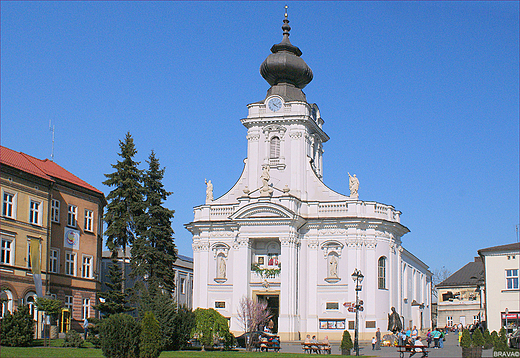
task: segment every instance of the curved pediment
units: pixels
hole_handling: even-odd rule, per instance
[[[290,220],[295,219],[297,215],[290,210],[282,206],[275,204],[267,202],[260,202],[256,203],[253,203],[245,206],[236,211],[230,218],[232,220],[243,220],[266,219],[281,219]]]

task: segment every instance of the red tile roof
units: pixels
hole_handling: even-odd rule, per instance
[[[24,153],[14,151],[6,147],[0,146],[0,161],[2,165],[6,165],[34,175],[51,181],[58,179],[71,183],[100,194],[104,194],[102,192],[69,172],[54,162],[47,159],[43,160],[33,157]]]

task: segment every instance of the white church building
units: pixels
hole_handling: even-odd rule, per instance
[[[289,42],[290,25],[286,15],[283,26],[283,41],[271,48],[271,53],[261,65],[260,73],[270,86],[265,99],[248,105],[248,116],[240,121],[247,129],[247,156],[242,174],[234,186],[222,196],[214,199],[211,181],[207,183],[206,204],[194,207],[194,220],[185,226],[193,235],[194,267],[193,307],[213,308],[229,319],[231,331],[237,335],[245,331],[238,318],[238,304],[243,296],[266,301],[273,316],[274,329],[285,342],[303,339],[308,334],[340,341],[344,329],[354,330],[355,313],[348,309],[349,304],[356,301],[355,283],[350,276],[358,268],[364,276],[359,297],[363,302],[363,311],[359,312],[360,339],[372,338],[378,327],[387,332],[388,316],[393,306],[401,316],[405,327],[431,328],[431,273],[426,265],[402,246],[401,237],[410,231],[400,221],[400,212],[390,205],[360,200],[358,196],[359,182],[355,176],[350,176],[350,195],[343,195],[327,187],[323,180],[323,145],[330,138],[324,131],[324,121],[316,104],[308,103],[302,89],[313,79],[312,71],[301,57],[301,50]]]

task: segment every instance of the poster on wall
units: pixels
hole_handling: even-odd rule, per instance
[[[337,321],[337,325],[336,327],[337,329],[341,329],[344,330],[345,328],[345,321]]]
[[[65,228],[64,235],[64,246],[65,248],[69,248],[75,250],[79,250],[80,235],[80,231],[75,229],[69,228]]]
[[[320,325],[320,329],[327,329],[327,321],[321,320],[319,321]]]

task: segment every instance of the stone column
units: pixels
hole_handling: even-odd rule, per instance
[[[230,303],[233,308],[230,327],[231,331],[243,331],[243,328],[240,322],[238,321],[237,310],[240,300],[244,297],[251,297],[249,286],[250,286],[251,257],[250,248],[250,242],[249,238],[240,233],[233,246],[233,272],[227,272],[232,277],[233,287],[232,302]]]
[[[209,252],[209,241],[200,239],[195,241],[193,245],[194,255],[194,262],[197,262],[197,265],[194,265],[194,272],[193,281],[194,279],[193,306],[194,309],[199,307],[204,308],[208,308],[208,304],[207,300],[208,296],[208,292],[207,288],[209,280],[208,273],[209,275],[209,266],[211,258]]]
[[[298,332],[297,307],[298,303],[297,260],[299,242],[297,234],[291,227],[289,235],[280,238],[281,246],[281,287],[280,300],[279,333],[282,341],[291,341],[299,339]]]

